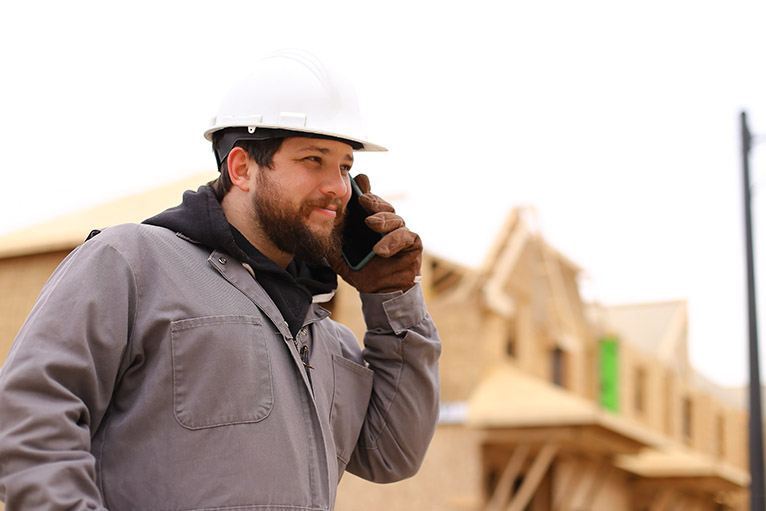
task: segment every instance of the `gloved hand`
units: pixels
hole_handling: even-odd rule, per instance
[[[416,276],[420,275],[423,247],[419,236],[408,229],[400,216],[396,215],[391,204],[370,192],[369,178],[365,174],[360,174],[354,179],[363,193],[359,198],[360,205],[370,214],[365,223],[374,231],[384,235],[380,241],[373,247],[373,251],[378,257],[374,257],[363,267],[357,271],[350,269],[340,253],[331,255],[328,260],[332,269],[346,281],[360,292],[367,293],[379,293],[408,290],[414,285]]]

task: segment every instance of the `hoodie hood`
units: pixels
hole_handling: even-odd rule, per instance
[[[337,288],[337,275],[325,264],[311,265],[294,258],[285,270],[261,253],[240,233],[228,222],[212,188],[208,186],[202,186],[195,192],[186,190],[181,204],[146,220],[142,223],[163,227],[174,231],[195,242],[214,250],[220,250],[249,265],[254,271],[256,280],[263,286],[290,326],[291,332],[295,335],[302,326],[312,301],[320,301],[320,297],[327,299],[332,296]]]

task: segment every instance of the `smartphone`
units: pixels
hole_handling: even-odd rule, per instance
[[[365,218],[369,215],[357,201],[362,192],[352,177],[350,181],[352,189],[351,197],[346,207],[347,211],[342,234],[342,254],[349,267],[353,270],[358,270],[365,266],[375,255],[371,248],[383,237],[380,233],[375,232],[365,224]]]

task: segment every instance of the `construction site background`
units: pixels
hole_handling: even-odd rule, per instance
[[[548,244],[534,222],[531,208],[512,209],[482,267],[469,269],[441,257],[425,253],[422,285],[444,346],[440,365],[442,416],[421,472],[409,480],[389,485],[373,485],[347,473],[341,482],[336,510],[577,511],[744,511],[748,508],[747,411],[744,404],[745,390],[719,388],[689,366],[687,351],[687,307],[684,300],[613,306],[582,302],[578,286],[579,267]],[[182,191],[206,182],[209,175],[198,176],[0,238],[0,358],[2,362],[45,281],[70,250],[82,242],[92,228],[140,220],[177,203]],[[357,292],[343,283],[329,307],[335,319],[351,327],[361,340],[364,329]]]

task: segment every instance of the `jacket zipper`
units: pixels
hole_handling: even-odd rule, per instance
[[[300,350],[301,360],[303,363],[304,367],[310,369],[314,369],[314,367],[309,364],[308,363],[309,353],[309,349],[307,345],[304,345]]]
[[[305,373],[311,389],[313,395],[313,383],[310,370],[315,368],[308,364],[309,349],[307,345],[303,345],[299,351],[299,355],[304,368]],[[297,349],[297,343],[296,346]]]
[[[309,349],[307,345],[300,346],[296,338],[291,338],[296,350],[303,365],[306,376],[313,393],[313,384],[310,371],[315,368],[308,363],[309,355]]]
[[[307,434],[311,437],[318,433],[321,441],[316,444],[317,450],[313,457],[320,467],[327,463],[327,453],[324,449],[322,427],[318,423],[319,418],[316,407],[311,405],[305,398],[312,399],[304,393],[300,392],[302,406],[306,407],[305,413],[311,414],[312,419],[306,422]],[[299,347],[298,340],[288,334],[283,337],[292,341],[301,360],[308,381],[311,394],[313,394],[313,385],[309,369],[315,369],[308,364],[309,351],[308,346]],[[279,323],[247,292],[239,287],[223,268],[212,262],[213,266],[224,279],[250,299],[253,303],[275,326]],[[308,467],[312,499],[312,503],[322,497],[322,491],[317,485],[316,478],[322,480],[321,475],[309,460]],[[311,322],[317,321],[323,318],[319,318]]]

